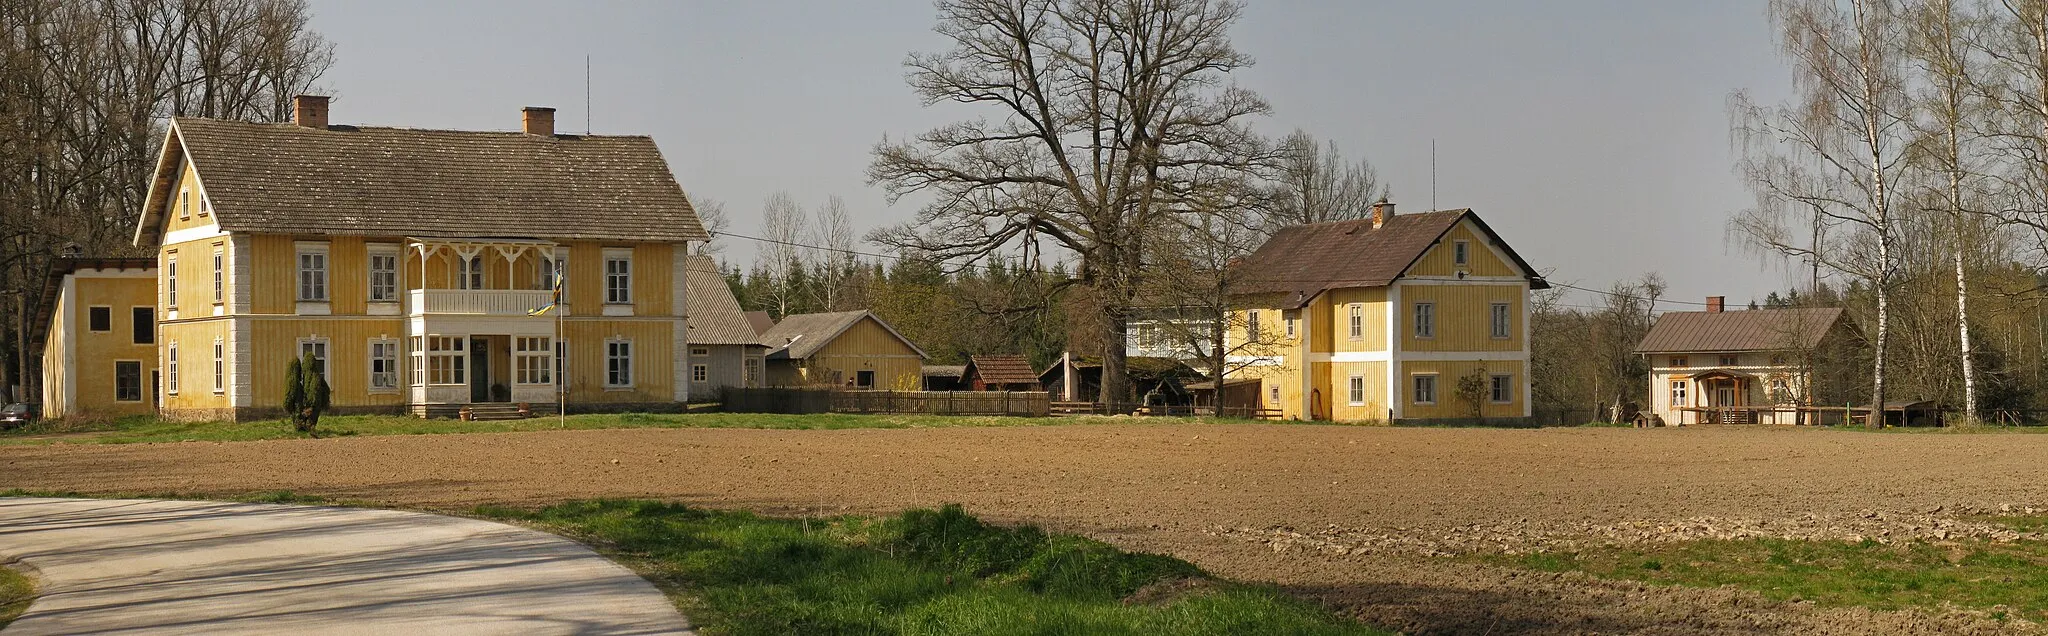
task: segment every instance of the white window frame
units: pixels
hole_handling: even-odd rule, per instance
[[[1347,307],[1348,313],[1349,341],[1362,341],[1364,336],[1363,327],[1363,303],[1349,303]]]
[[[461,290],[482,290],[486,288],[487,283],[483,261],[486,254],[480,252],[469,256],[457,255],[456,287]]]
[[[217,242],[213,245],[212,256],[212,281],[213,291],[212,304],[217,306],[224,304],[225,294],[224,285],[225,245]]]
[[[370,245],[366,251],[368,275],[367,293],[369,303],[399,303],[400,276],[403,265],[398,247],[394,245]],[[388,259],[389,268],[380,268],[379,263],[380,259]]]
[[[1669,387],[1670,391],[1669,395],[1672,407],[1685,407],[1690,406],[1689,401],[1689,380],[1672,380]]]
[[[1414,338],[1419,339],[1433,339],[1435,335],[1435,302],[1415,302],[1412,312],[1414,319]]]
[[[1297,327],[1296,323],[1299,315],[1299,310],[1294,311],[1283,311],[1283,320],[1285,327],[1285,337],[1290,340],[1297,338]]]
[[[605,388],[610,389],[633,389],[635,379],[634,358],[634,345],[632,340],[627,338],[610,338],[605,341]]]
[[[1504,303],[1490,303],[1490,334],[1492,339],[1499,340],[1506,340],[1511,338],[1512,330],[1512,304]]]
[[[708,357],[710,354],[710,349],[707,347],[690,347],[690,356],[695,357]]]
[[[429,385],[444,386],[462,386],[468,384],[468,378],[466,366],[468,355],[468,337],[461,335],[427,335],[426,340],[427,351],[425,356],[427,363],[426,381]]]
[[[168,311],[176,311],[179,304],[178,299],[178,251],[171,250],[166,253],[165,287],[166,297],[166,303]]]
[[[212,393],[221,394],[225,392],[225,367],[224,342],[223,338],[216,337],[213,341],[212,349],[213,353],[212,361],[213,365],[212,380]]]
[[[327,303],[330,298],[331,265],[329,247],[325,244],[300,243],[295,246],[295,262],[296,300],[302,303]]]
[[[1410,383],[1411,393],[1411,402],[1416,405],[1434,405],[1438,403],[1439,377],[1437,373],[1419,373],[1413,375]]]
[[[1280,387],[1276,384],[1270,387],[1268,400],[1270,404],[1279,404],[1281,400],[1281,394]]]
[[[744,382],[746,387],[755,387],[762,385],[761,373],[762,360],[754,358],[748,358],[743,360],[744,376]]]
[[[408,340],[409,350],[407,354],[412,366],[410,374],[410,386],[417,387],[424,387],[426,383],[426,363],[425,336],[410,336]]]
[[[570,383],[570,379],[568,375],[569,363],[569,350],[566,339],[558,337],[552,342],[555,354],[553,371],[557,382],[558,393],[566,393]]]
[[[365,367],[367,375],[367,391],[374,393],[394,393],[399,390],[402,373],[400,367],[400,339],[383,337],[370,339],[367,343],[367,363]],[[377,369],[380,363],[386,368],[381,372]]]
[[[708,365],[702,364],[693,364],[691,368],[692,382],[699,383],[705,383],[709,381]]]
[[[1489,379],[1489,402],[1493,404],[1511,404],[1514,400],[1514,378],[1512,374],[1490,374]]]
[[[632,288],[633,268],[632,250],[628,248],[607,248],[603,251],[604,303],[608,305],[633,305],[633,292]]]
[[[1365,403],[1365,381],[1363,375],[1353,375],[1349,377],[1349,405],[1354,406],[1363,406]]]
[[[1676,368],[1689,368],[1689,358],[1685,356],[1671,356],[1668,361],[1670,366]]]
[[[330,340],[323,336],[309,336],[298,338],[296,352],[298,359],[303,360],[308,352],[313,352],[323,378],[332,388],[333,384],[332,371],[332,351]]]
[[[189,187],[185,188],[181,188],[179,198],[179,220],[189,220],[191,217],[191,197],[192,193]]]
[[[548,386],[554,384],[555,376],[553,369],[554,361],[554,348],[550,338],[546,336],[518,336],[513,338],[514,372],[514,384],[529,386]]]
[[[167,395],[178,395],[180,391],[179,373],[180,369],[179,348],[177,341],[173,340],[166,344],[166,362],[165,387]]]
[[[1470,262],[1470,242],[1466,240],[1456,240],[1453,244],[1453,252],[1454,266],[1461,267],[1469,266]]]
[[[1248,310],[1247,317],[1247,343],[1261,343],[1260,314],[1260,310]]]

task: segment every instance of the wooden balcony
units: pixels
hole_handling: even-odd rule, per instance
[[[425,289],[410,291],[410,312],[414,315],[422,314],[497,316],[526,316],[532,311],[548,305],[552,297],[552,290],[479,290]]]

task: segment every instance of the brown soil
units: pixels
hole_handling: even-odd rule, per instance
[[[812,431],[714,429],[593,431],[106,446],[0,447],[0,488],[116,493],[240,494],[279,489],[391,505],[454,509],[482,503],[533,505],[586,497],[650,497],[795,515],[876,512],[957,501],[983,517],[1082,533],[1132,548],[1172,553],[1224,576],[1274,582],[1369,622],[1414,633],[1686,633],[2002,633],[2026,627],[1988,622],[1962,612],[1883,613],[1774,602],[1738,590],[1668,588],[1502,569],[1429,555],[1718,536],[1905,537],[1990,536],[1991,529],[1955,520],[1964,513],[2047,505],[2048,435],[1895,435],[1796,429],[1405,429],[1270,425],[1131,425]]]

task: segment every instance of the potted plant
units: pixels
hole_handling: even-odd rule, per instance
[[[522,417],[531,417],[531,412],[530,405],[525,402],[519,402],[517,405],[517,413]]]
[[[458,412],[458,419],[461,421],[473,421],[474,413],[471,407],[467,406],[462,406]]]

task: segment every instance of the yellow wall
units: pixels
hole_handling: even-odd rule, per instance
[[[192,165],[188,160],[181,163],[178,186],[169,193],[166,226],[166,232],[211,226],[215,224],[209,209],[202,204],[203,191],[197,172],[192,169]],[[179,209],[182,191],[189,191],[191,196],[189,214],[182,216]]]
[[[1386,377],[1387,363],[1378,361],[1364,362],[1338,362],[1327,365],[1328,386],[1332,387],[1334,394],[1331,418],[1338,421],[1370,421],[1385,422],[1389,416],[1389,406],[1386,395]],[[1354,374],[1364,379],[1364,404],[1360,406],[1350,405],[1350,379]]]
[[[1455,276],[1459,270],[1455,265],[1455,242],[1460,240],[1469,241],[1468,266],[1464,269],[1470,276],[1523,276],[1512,264],[1495,255],[1484,232],[1479,231],[1471,221],[1466,220],[1453,227],[1406,272],[1405,276]]]
[[[1471,418],[1471,404],[1458,397],[1459,380],[1476,369],[1484,369],[1486,374],[1508,374],[1514,398],[1507,404],[1492,404],[1482,390],[1484,417],[1522,417],[1525,385],[1524,366],[1521,361],[1403,361],[1400,365],[1402,373],[1399,399],[1403,401],[1402,418]],[[1437,399],[1434,405],[1414,404],[1412,379],[1416,374],[1437,373]]]
[[[373,394],[368,392],[368,342],[374,338],[403,339],[403,321],[397,318],[369,319],[316,318],[299,319],[261,319],[252,322],[249,343],[253,368],[253,407],[275,407],[282,403],[285,384],[283,377],[290,361],[298,355],[300,338],[320,337],[328,340],[328,379],[331,391],[331,404],[338,407],[397,405],[407,402],[402,387],[399,392]],[[401,384],[409,381],[409,377],[401,377]]]
[[[844,388],[857,377],[857,371],[870,370],[875,372],[875,389],[913,391],[922,389],[922,359],[915,350],[891,333],[873,318],[869,317],[860,320],[806,360],[774,365],[769,372],[769,383],[782,386],[807,385],[832,385]]]
[[[161,281],[152,282],[160,311],[176,310],[180,318],[187,318],[212,315],[214,304],[213,300],[212,259],[214,248],[219,247],[225,260],[228,248],[226,237],[216,237],[163,246],[158,262]],[[174,255],[177,263],[178,302],[176,307],[170,307],[168,277],[169,268]],[[223,261],[223,304],[228,296],[228,265]]]
[[[673,402],[674,341],[672,321],[626,320],[568,320],[563,324],[565,337],[569,345],[568,378],[570,403]],[[607,376],[605,342],[614,336],[627,338],[633,341],[633,387],[629,389],[609,389],[604,386]]]
[[[137,307],[158,308],[152,300],[156,290],[156,279],[147,277],[102,278],[91,276],[73,276],[71,284],[74,303],[69,305],[62,335],[74,338],[70,359],[53,371],[70,372],[75,383],[71,391],[73,400],[62,417],[135,415],[154,412],[151,374],[159,367],[155,344],[135,344],[133,310]],[[115,365],[118,360],[140,362],[141,401],[116,401]],[[110,307],[110,330],[101,332],[90,331],[89,312],[93,306]],[[62,343],[54,338],[45,345],[60,352]],[[58,376],[60,391],[64,376]]]
[[[1521,284],[1485,285],[1432,285],[1427,283],[1403,282],[1399,294],[1402,305],[1402,351],[1520,351],[1522,347],[1525,293]],[[1413,326],[1414,306],[1424,302],[1434,302],[1434,338],[1417,338]],[[1491,303],[1509,303],[1510,322],[1507,339],[1491,338]]]
[[[180,319],[162,324],[159,338],[165,349],[172,341],[179,344],[179,394],[165,396],[165,409],[170,410],[193,409],[225,409],[232,406],[227,391],[233,380],[232,366],[233,356],[226,340],[230,322],[227,318]],[[212,348],[215,338],[223,338],[223,372],[221,392],[214,393]],[[169,377],[165,378],[165,389],[169,389]]]
[[[1386,287],[1331,290],[1325,294],[1329,299],[1331,323],[1329,336],[1333,343],[1332,350],[1338,352],[1385,351],[1388,343],[1386,336],[1387,320]],[[1360,304],[1362,319],[1362,334],[1359,340],[1350,339],[1349,318],[1349,309],[1352,304]]]

